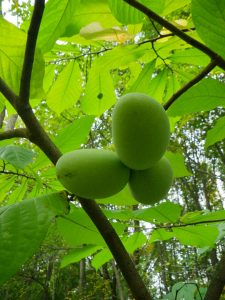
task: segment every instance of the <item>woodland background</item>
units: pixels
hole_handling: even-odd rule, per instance
[[[225,59],[225,2],[221,0],[150,0],[107,0],[52,0],[35,2],[35,9],[32,1],[1,1],[0,36],[0,259],[0,299],[120,299],[163,299],[208,300],[225,299],[223,292],[225,281],[225,256],[224,252],[225,218],[224,203],[225,189],[225,88],[224,81]],[[97,201],[74,198],[66,192],[56,179],[54,165],[62,153],[81,148],[95,148],[114,149],[111,138],[111,112],[117,98],[128,92],[141,92],[149,95],[161,103],[167,111],[171,127],[171,141],[166,155],[172,164],[174,175],[174,183],[166,199],[152,207],[141,206],[132,197],[127,188],[115,196]]]

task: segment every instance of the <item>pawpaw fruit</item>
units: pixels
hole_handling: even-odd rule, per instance
[[[120,161],[115,153],[109,150],[91,149],[82,149],[69,152],[60,157],[56,164],[56,173],[57,177],[64,187],[77,196],[89,199],[95,199],[108,197],[114,195],[124,188],[128,181],[130,173],[130,170]]]
[[[140,170],[147,169],[152,166],[158,161],[159,161],[164,154],[168,145],[170,136],[169,121],[166,113],[162,105],[152,98],[147,95],[140,93],[130,93],[121,97],[119,101],[116,104],[112,116],[112,136],[116,151],[121,161],[131,169]]]
[[[172,184],[173,178],[173,173],[172,168],[168,159],[164,157],[159,160],[157,164],[148,169],[144,170],[131,170],[131,173],[129,181],[129,187],[131,192],[133,196],[138,202],[149,205],[154,204],[164,198],[167,194]]]

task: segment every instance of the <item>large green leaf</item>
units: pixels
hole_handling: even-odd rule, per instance
[[[217,1],[207,0],[203,1],[199,0],[192,0],[192,15],[195,26],[199,35],[202,39],[209,47],[222,56],[225,57],[225,51],[224,47],[225,41],[225,30],[224,32],[225,24],[225,0],[215,0]]]
[[[86,142],[92,125],[94,120],[94,116],[84,116],[77,119],[66,127],[66,128],[59,132],[59,133],[55,139],[55,143],[63,153],[64,153],[77,149],[83,144]]]
[[[144,14],[128,4],[122,0],[108,0],[109,6],[114,16],[119,20],[121,24],[135,24],[142,23],[144,20],[145,16]]]
[[[78,4],[79,4],[80,0],[49,0],[46,5],[42,20],[38,37],[38,41],[37,44],[41,49],[43,53],[48,52],[53,46],[58,38],[62,35],[69,23],[70,23]]]
[[[170,202],[164,202],[154,207],[143,209],[137,210],[132,212],[135,217],[136,218],[147,222],[156,223],[173,223],[177,222],[180,216],[181,210],[181,206],[177,204]]]
[[[53,110],[59,114],[63,111],[73,106],[78,101],[82,91],[82,83],[81,72],[79,66],[76,61],[70,61],[60,74],[52,86],[47,96],[46,100],[49,107]]]
[[[99,57],[94,61],[95,67],[96,69],[98,65],[99,70],[104,71],[115,69],[124,69],[128,67],[130,63],[136,62],[142,58],[146,53],[146,48],[135,45],[121,45],[123,46],[118,46],[109,51],[107,51],[104,55]]]
[[[89,244],[103,246],[107,246],[101,235],[98,231],[94,224],[88,216],[83,209],[77,208],[75,206],[71,206],[71,210],[69,215],[63,218],[58,218],[57,223],[59,232],[67,243],[69,246],[76,247],[83,244]],[[121,234],[124,230],[126,226],[125,224],[120,224],[114,223],[113,225],[118,234]]]
[[[150,241],[151,242],[166,240],[173,238],[173,237],[178,239],[180,243],[184,244],[185,245],[189,245],[202,248],[208,246],[212,247],[215,243],[219,234],[218,229],[216,226],[204,225],[194,225],[196,226],[174,227],[172,228],[174,229],[169,229],[161,228],[154,230],[151,236]]]
[[[150,84],[152,77],[153,71],[154,73],[155,65],[156,61],[154,60],[151,62],[146,64],[136,80],[127,92],[138,92],[147,94],[150,96],[151,96],[149,92],[150,88]]]
[[[1,284],[11,277],[21,266],[28,259],[32,256],[38,248],[43,240],[47,232],[53,218],[57,215],[65,214],[68,210],[68,206],[65,195],[56,193],[34,198],[36,199],[25,200],[19,203],[1,209],[0,214],[0,284]]]
[[[128,237],[125,237],[121,239],[128,253],[132,254],[135,250],[143,246],[145,243],[147,239],[145,235],[144,234],[140,232],[137,232]],[[99,269],[99,268],[113,257],[109,249],[103,249],[103,250],[96,254],[93,259],[92,261],[92,265],[96,270]]]
[[[85,92],[83,97],[81,100],[81,108],[86,114],[99,116],[112,106],[115,103],[116,99],[113,82],[112,78],[108,70],[101,69],[100,65],[95,64],[91,69],[89,73],[89,78],[85,88]]]
[[[224,83],[222,83],[216,80],[208,78],[203,80],[197,84],[192,87],[177,99],[170,107],[167,112],[169,116],[179,116],[198,112],[210,110],[218,106],[225,106],[225,87]]]
[[[0,147],[0,159],[5,160],[16,168],[19,169],[24,169],[28,164],[32,163],[35,154],[33,151],[20,146],[8,145],[6,145],[8,146]]]
[[[101,246],[91,245],[83,245],[81,246],[80,246],[75,249],[68,254],[64,256],[61,262],[61,266],[62,268],[72,263],[78,262],[82,259],[93,254],[102,248]]]
[[[68,25],[65,29],[61,36],[69,36],[69,37],[79,33],[82,27],[92,24],[96,24],[96,23],[100,26],[104,28],[110,28],[114,26],[118,25],[118,21],[114,18],[110,10],[108,5],[107,0],[82,0],[78,1],[73,1],[76,2],[76,9],[73,14]]]
[[[115,17],[123,24],[133,24],[142,23],[146,17],[144,14],[130,6],[122,0],[108,0],[111,10]],[[190,0],[150,0],[152,1],[146,0],[140,0],[139,2],[143,3],[144,5],[159,14],[164,16],[169,14],[174,11],[179,9],[190,3]]]
[[[225,210],[221,210],[213,212],[205,211],[196,211],[187,213],[180,218],[182,219],[180,219],[182,223],[189,224],[201,222],[222,221],[225,219]]]
[[[12,24],[0,17],[0,75],[3,80],[18,94],[24,55],[27,36],[24,32]],[[42,84],[44,73],[44,61],[41,53],[37,48],[36,50],[34,62],[32,73],[31,82],[31,98],[39,97],[43,96],[43,91]]]
[[[205,147],[207,148],[212,145],[219,141],[223,140],[225,137],[225,117],[220,117],[216,122],[216,123],[212,129],[208,130],[206,138]]]
[[[199,50],[195,48],[190,48],[188,49],[183,49],[175,51],[169,58],[173,63],[182,64],[187,64],[200,66],[204,66],[208,64],[210,60],[210,58],[205,54]]]

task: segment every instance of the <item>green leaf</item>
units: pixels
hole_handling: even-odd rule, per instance
[[[64,256],[61,262],[60,267],[62,268],[72,263],[78,262],[82,259],[87,257],[88,256],[92,255],[97,251],[101,249],[103,247],[92,245],[83,245],[85,246],[76,247],[78,248],[72,251],[68,254]]]
[[[182,64],[187,64],[200,66],[204,66],[208,64],[210,60],[210,58],[205,54],[199,50],[195,48],[190,48],[188,49],[183,49],[175,51],[176,52],[169,57],[169,58],[173,63]]]
[[[205,143],[205,147],[207,148],[212,145],[219,141],[222,141],[225,137],[225,129],[224,131],[225,125],[225,117],[220,117],[216,122],[216,123],[213,128],[207,131],[206,141]]]
[[[170,107],[167,112],[169,116],[178,116],[185,115],[198,112],[211,110],[218,106],[225,106],[225,87],[224,83],[222,83],[216,80],[208,78],[209,79],[204,79],[199,83],[193,86],[176,100]]]
[[[110,197],[109,197],[102,199],[97,199],[96,201],[101,204],[111,204],[125,206],[134,205],[138,203],[133,197],[131,194],[129,189],[127,185],[123,190],[116,194]]]
[[[61,36],[67,36],[69,37],[79,33],[83,27],[89,24],[91,24],[98,23],[101,27],[106,28],[110,28],[119,24],[113,16],[109,8],[108,4],[106,0],[82,0],[78,1],[73,1],[76,2],[76,9],[74,12],[73,16],[72,16],[68,25],[65,29]]]
[[[125,237],[121,239],[128,253],[132,254],[135,250],[143,246],[143,244],[145,244],[147,239],[145,235],[144,234],[140,232],[137,232],[128,237]],[[104,264],[109,261],[113,257],[109,249],[104,249],[95,255],[92,261],[92,266],[97,270]]]
[[[83,209],[74,207],[76,206],[71,205],[70,215],[62,218],[57,218],[57,224],[59,232],[62,236],[68,245],[73,246],[71,247],[76,247],[83,244],[89,244],[103,246],[107,246],[104,240],[94,224],[88,216]],[[126,224],[112,223],[114,228],[118,234],[122,234],[126,228]]]
[[[199,35],[206,44],[206,45],[217,53],[225,58],[225,51],[224,47],[225,41],[225,34],[224,30],[225,24],[225,4],[224,0],[215,0],[217,1],[207,0],[203,1],[199,0],[192,0],[192,15],[195,26]]]
[[[177,204],[170,202],[167,201],[158,205],[157,206],[145,209],[141,209],[136,211],[133,211],[133,215],[137,218],[144,221],[154,223],[174,223],[179,219],[181,211],[181,206]]]
[[[145,47],[141,47],[136,45],[121,45],[123,46],[118,46],[109,51],[107,51],[104,55],[97,58],[94,62],[95,68],[99,70],[100,71],[109,71],[113,69],[123,69],[127,68],[130,64],[134,62],[139,62],[137,61],[146,54],[146,50]]]
[[[223,222],[225,218],[225,210],[220,210],[218,211],[213,212],[205,211],[196,211],[187,213],[184,215],[183,215],[181,219],[180,219],[182,223],[188,224],[202,222],[213,221],[217,221],[218,219],[218,222],[222,220]]]
[[[193,246],[202,248],[203,247],[208,246],[212,247],[215,243],[217,239],[218,233],[219,235],[218,228],[214,226],[200,225],[194,225],[196,226],[174,227],[168,231],[168,229],[161,228],[157,229],[154,230],[151,236],[150,241],[152,243],[157,241],[161,241],[170,239],[174,237],[178,239],[181,244]]]
[[[136,80],[127,92],[127,93],[134,92],[138,92],[148,94],[150,97],[149,88],[150,84],[149,83],[151,80],[153,72],[154,72],[156,60],[154,60],[149,63],[146,64]]]
[[[159,71],[156,77],[152,78],[153,79],[149,81],[148,86],[148,90],[147,94],[149,95],[156,100],[161,103],[163,102],[163,98],[165,91],[167,80],[168,73],[168,69],[164,68],[164,69]]]
[[[46,234],[53,218],[58,214],[63,214],[68,211],[66,197],[59,193],[55,193],[28,200],[25,200],[19,203],[1,209],[0,216],[0,285],[8,279],[20,268],[22,264],[26,262],[38,249]]]
[[[63,111],[73,106],[78,101],[82,91],[82,81],[81,74],[79,66],[76,61],[70,61],[60,74],[52,86],[47,96],[46,100],[49,107],[53,110],[59,114]]]
[[[116,18],[121,24],[135,24],[142,23],[145,17],[145,15],[144,14],[133,7],[129,5],[122,0],[108,0],[109,6],[113,14]]]
[[[114,86],[112,78],[108,71],[101,68],[99,65],[95,64],[91,69],[89,73],[89,78],[85,88],[85,93],[81,101],[81,108],[86,114],[99,116],[112,106],[116,102],[116,98],[114,90]]]
[[[190,176],[191,174],[187,169],[185,165],[184,158],[182,154],[180,153],[166,152],[165,156],[168,158],[171,164],[173,171],[173,175],[175,178],[187,176]]]
[[[74,247],[84,244],[91,244],[96,245],[105,246],[105,243],[103,239],[97,229],[93,223],[84,211],[84,210],[71,206],[70,214],[64,218],[57,218],[57,225],[59,232],[67,243],[71,246]]]
[[[218,230],[219,229],[214,226],[200,225],[197,225],[193,226],[189,226],[177,228],[173,228],[174,237],[176,237],[180,242],[181,243],[185,245],[189,245],[202,248],[202,247],[209,246],[213,246],[215,243],[217,239],[218,234],[219,234]]]
[[[44,53],[48,52],[52,48],[56,41],[63,33],[70,22],[74,14],[76,8],[80,1],[78,0],[49,0],[46,4],[42,20],[38,37],[37,45],[41,48],[42,52]]]
[[[64,153],[77,149],[83,144],[86,142],[92,125],[94,120],[94,116],[82,116],[67,126],[66,128],[59,132],[59,133],[55,139],[55,143],[63,153]]]
[[[1,17],[0,18],[0,33],[1,31],[0,40],[0,75],[3,80],[11,87],[17,95],[19,91],[19,87],[24,55],[27,36],[24,32]],[[44,60],[42,55],[40,51],[36,49],[33,67],[31,81],[31,87],[30,94],[31,98],[40,97],[44,94],[42,86],[42,83],[44,75]]]
[[[21,184],[14,189],[13,189],[8,198],[7,205],[9,205],[20,201],[23,200],[28,187],[28,183],[26,178],[25,178],[19,183]]]
[[[92,266],[93,267],[97,270],[103,265],[107,262],[113,258],[113,256],[110,251],[110,250],[106,248],[100,251],[100,252],[96,254],[92,260],[91,264]]]
[[[33,159],[35,155],[35,153],[31,150],[22,147],[20,146],[8,145],[4,147],[0,147],[0,159],[6,161],[18,169],[23,169],[29,164],[33,162]]]

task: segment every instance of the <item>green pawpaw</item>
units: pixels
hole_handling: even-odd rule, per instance
[[[151,205],[158,202],[166,196],[172,184],[173,178],[173,174],[172,169],[170,163],[167,158],[163,157],[159,162],[152,167],[148,169],[144,170],[131,170],[131,173],[129,183],[129,187],[133,196],[137,201],[142,203]]]
[[[154,165],[158,161],[159,161],[164,154],[168,145],[170,136],[169,123],[167,115],[161,104],[147,95],[139,93],[130,93],[122,97],[115,106],[112,117],[112,136],[116,151],[121,161],[131,169],[140,170],[146,169]]]
[[[115,153],[109,150],[87,149],[77,150],[64,154],[58,161],[56,165],[56,173],[59,180],[65,188],[74,194],[83,198],[92,199],[105,198],[114,195],[124,188],[127,183],[129,178],[130,170],[120,161]]]

